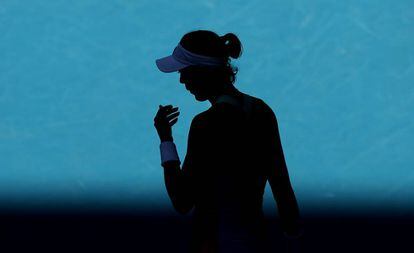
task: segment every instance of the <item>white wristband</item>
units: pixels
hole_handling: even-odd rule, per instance
[[[161,165],[168,161],[174,161],[172,160],[179,161],[179,165],[181,163],[178,155],[176,147],[173,141],[162,141],[160,145],[161,161]]]

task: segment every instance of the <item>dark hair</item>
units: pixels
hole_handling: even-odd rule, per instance
[[[238,67],[233,66],[230,62],[231,61],[230,57],[236,59],[240,57],[242,53],[242,45],[237,36],[233,33],[228,33],[222,36],[220,36],[214,32],[206,30],[195,30],[197,31],[192,31],[184,35],[180,41],[180,43],[183,47],[191,52],[202,55],[222,58],[226,65],[223,67],[216,67],[214,72],[219,81],[230,84],[234,84],[238,70]]]

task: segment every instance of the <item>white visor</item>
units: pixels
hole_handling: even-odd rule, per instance
[[[166,57],[161,58],[156,60],[156,64],[159,70],[166,73],[173,72],[177,71],[191,65],[214,66],[222,66],[226,64],[221,58],[204,56],[204,55],[195,54],[185,49],[179,44],[178,44],[171,55]]]

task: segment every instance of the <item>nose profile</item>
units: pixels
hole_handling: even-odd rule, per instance
[[[184,85],[185,81],[185,80],[182,73],[180,75],[180,83],[183,83]]]

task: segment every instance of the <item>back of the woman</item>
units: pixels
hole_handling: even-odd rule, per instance
[[[195,178],[195,201],[193,231],[194,252],[212,252],[260,252],[260,248],[264,247],[266,237],[264,219],[262,210],[263,196],[266,180],[264,169],[259,166],[260,152],[260,142],[261,138],[260,125],[262,121],[262,101],[240,92],[236,97],[238,103],[219,102],[215,104],[208,110],[198,115],[197,118],[202,135],[198,139],[204,155],[199,159],[203,161],[194,172]]]

